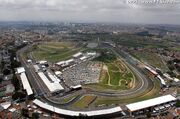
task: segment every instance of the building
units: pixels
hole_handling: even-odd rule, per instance
[[[39,72],[40,70],[39,66],[37,65],[33,65],[33,66],[35,70],[35,72]]]
[[[42,65],[44,65],[48,63],[48,62],[44,60],[43,62],[43,60],[38,62],[38,63]]]
[[[59,77],[60,76],[62,75],[62,72],[60,71],[55,71],[55,75]]]
[[[27,62],[28,63],[32,63],[32,60],[28,59]]]
[[[25,71],[24,67],[18,67],[20,68],[16,68],[16,74],[20,74],[25,72]]]
[[[33,94],[33,92],[30,85],[26,75],[25,73],[21,73],[20,76],[22,83],[24,91],[25,89],[27,94],[29,96]]]
[[[49,72],[48,75],[51,80],[51,82],[46,75],[42,72],[38,72],[39,77],[40,77],[51,93],[54,93],[59,92],[64,90],[64,88],[60,85],[59,81],[60,83],[60,80],[51,74]]]
[[[82,85],[77,85],[75,86],[74,86],[69,87],[73,90],[77,90],[82,88]]]
[[[73,58],[79,58],[79,57],[83,55],[81,54],[83,53],[79,52],[75,54],[74,53]]]
[[[89,57],[85,56],[83,56],[79,59],[82,61],[87,61],[85,60]]]
[[[155,76],[159,75],[158,74],[156,71],[151,68],[147,66],[144,66],[144,68],[148,70],[149,72],[150,70],[150,74],[151,73]]]
[[[160,81],[162,86],[166,86],[166,82],[165,81],[156,71],[151,68],[147,66],[144,66],[146,70],[147,69],[154,77],[157,77]]]
[[[159,75],[157,77],[160,81],[162,86],[166,86],[166,83],[163,78]]]
[[[0,106],[0,111],[2,111],[7,109],[11,106],[11,102],[3,102],[5,103],[1,103]]]
[[[87,52],[87,55],[90,56],[96,56],[97,53],[95,52]]]
[[[176,78],[172,78],[169,74],[166,73],[162,75],[167,78],[169,80],[171,80],[177,83],[178,82],[180,81],[180,80]]]
[[[42,108],[55,113],[67,116],[80,116],[82,115],[90,117],[93,116],[98,116],[112,114],[116,113],[120,113],[122,110],[120,106],[115,107],[107,109],[103,109],[90,111],[75,111],[64,109],[59,108],[51,105],[47,103],[45,103],[37,99],[36,99],[32,102],[36,105]]]
[[[164,96],[163,96],[147,100],[133,103],[127,105],[125,106],[129,109],[128,110],[131,114],[132,115],[137,114],[141,112],[143,112],[141,113],[148,111],[146,110],[151,111],[153,112],[153,110],[157,108],[159,106],[163,107],[161,108],[164,109],[164,107],[166,104],[170,104],[172,102],[176,101],[176,98],[171,95],[166,95]]]
[[[70,60],[62,61],[61,61],[55,64],[63,68],[64,67],[71,65],[74,61],[74,59],[68,59]]]

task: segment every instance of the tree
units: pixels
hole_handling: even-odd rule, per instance
[[[33,113],[32,112],[32,117],[30,118],[35,119],[39,119],[40,117],[39,118],[39,113],[35,113],[37,112]]]
[[[29,117],[29,114],[28,109],[23,108],[21,111],[21,115],[25,117]]]
[[[178,100],[177,99],[176,106],[176,107],[180,107],[180,101]]]
[[[4,80],[2,79],[4,78],[0,77],[0,83]]]
[[[14,73],[12,80],[11,81],[14,86],[16,91],[18,91],[20,88],[20,83],[15,74]]]
[[[16,49],[12,50],[10,50],[11,54],[10,58],[11,62],[11,68],[13,69],[18,67],[22,64],[13,58],[17,57],[16,56]]]
[[[15,92],[12,97],[13,100],[21,99],[26,98],[26,94],[25,94],[22,92]]]
[[[15,60],[14,60],[12,61],[11,62],[11,68],[13,69],[21,66],[21,63]]]
[[[12,71],[8,69],[4,69],[3,72],[4,75],[9,75],[11,72]]]
[[[151,118],[151,113],[149,112],[146,113],[147,118]]]
[[[172,71],[176,68],[172,65],[169,65],[169,69]]]
[[[80,113],[78,118],[76,119],[86,119],[87,117],[88,116]]]
[[[1,61],[1,69],[4,69],[5,63],[4,61]]]

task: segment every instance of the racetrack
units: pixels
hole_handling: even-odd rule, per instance
[[[95,90],[97,89],[84,88],[80,91],[77,92],[78,94],[75,98],[66,103],[63,104],[57,101],[58,100],[53,100],[53,97],[43,96],[41,96],[41,99],[53,105],[55,105],[62,108],[68,108],[68,106],[79,100],[82,96],[86,95],[90,95],[92,94],[96,96],[105,97],[111,97],[111,98],[115,97],[119,99],[123,99],[134,98],[138,96],[142,96],[149,92],[153,89],[154,85],[153,81],[145,76],[140,68],[130,61],[129,57],[124,57],[121,53],[123,52],[115,52],[119,50],[115,49],[112,49],[123,61],[131,70],[135,75],[138,80],[136,81],[136,85],[131,89],[127,90],[115,91],[116,90],[101,91]],[[29,47],[30,46],[26,46],[26,47],[18,51],[17,53],[22,64],[25,68],[28,74],[28,78],[30,79],[31,86],[32,86],[34,90],[37,95],[40,93],[48,92],[47,88],[41,81],[34,71],[33,67],[28,65],[26,61],[20,54],[21,54],[26,51]],[[72,95],[72,93],[66,93],[61,97],[58,99],[62,99],[65,97],[69,95]],[[125,53],[124,55],[126,55]],[[55,102],[56,101],[58,102]]]

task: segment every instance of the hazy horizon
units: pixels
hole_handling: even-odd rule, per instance
[[[32,0],[0,0],[0,21],[33,21],[66,22],[72,22],[103,23],[121,23],[144,24],[180,24],[180,0],[164,0],[163,3],[158,0],[118,0],[114,1],[106,0]]]

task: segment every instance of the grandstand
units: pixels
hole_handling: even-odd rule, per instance
[[[119,108],[119,106],[107,109],[96,110],[92,111],[75,111],[63,109],[55,107],[47,103],[45,103],[37,99],[36,98],[33,102],[34,104],[42,108],[55,113],[68,116],[78,116],[82,115],[89,116],[95,116],[106,115],[116,113],[120,113],[122,110],[120,106]]]
[[[23,87],[26,91],[28,96],[32,95],[33,93],[33,92],[30,85],[26,75],[25,73],[21,73],[20,76],[23,86]]]
[[[130,112],[131,113],[141,111],[148,109],[152,110],[152,108],[155,108],[157,106],[173,102],[174,101],[176,101],[176,98],[171,95],[166,95],[164,96],[163,96],[147,100],[139,102],[137,102],[130,104],[126,105],[126,106]]]

